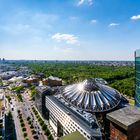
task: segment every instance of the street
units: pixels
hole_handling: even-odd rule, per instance
[[[24,114],[26,117],[30,117],[33,123],[34,128],[37,133],[37,134],[39,138],[39,140],[47,140],[47,136],[45,136],[43,131],[42,130],[42,129],[35,116],[33,112],[32,111],[31,103],[32,102],[28,101],[27,97],[28,98],[26,94],[24,92],[23,99],[23,103],[22,110]]]
[[[15,98],[13,97],[11,100],[12,105],[11,103],[10,107],[11,105],[10,110],[12,113],[15,125],[16,132],[17,140],[24,140],[23,133],[21,129],[21,128],[18,116],[17,112],[18,108],[19,110],[21,106],[20,103],[16,102]]]

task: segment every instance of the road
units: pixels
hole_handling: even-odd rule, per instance
[[[17,111],[20,110],[21,110],[25,118],[30,117],[32,121],[34,128],[34,129],[37,133],[38,139],[41,140],[48,140],[46,135],[44,135],[44,131],[42,131],[42,129],[39,123],[36,118],[36,117],[32,111],[32,105],[31,107],[32,102],[28,100],[28,98],[27,94],[24,93],[22,97],[23,97],[23,102],[19,102],[15,99],[17,98],[13,96],[11,97],[11,101],[9,102],[12,102],[8,104],[8,100],[6,105],[5,103],[6,112],[8,113],[10,109],[11,113],[12,111],[13,118],[15,125],[16,134],[17,140],[24,140],[23,133],[20,125],[20,121],[19,120]],[[10,91],[6,91],[5,89],[5,92],[9,95],[15,95]],[[9,107],[6,107],[7,106]]]
[[[5,101],[4,105],[5,103],[5,115],[7,115],[9,111],[11,111],[13,118],[15,126],[16,136],[17,140],[24,140],[22,133],[22,131],[20,127],[20,123],[18,117],[17,119],[18,114],[17,116],[17,110],[19,106],[16,102],[14,97],[11,98],[11,103],[8,102],[7,97],[6,99],[4,95],[4,101],[5,99],[4,103]],[[7,95],[7,93],[10,95],[12,95],[12,92],[5,89],[4,90],[4,94]],[[14,108],[14,110],[11,109]]]
[[[19,120],[17,111],[20,107],[21,106],[20,103],[16,102],[15,97],[12,97],[11,102],[13,103],[9,106],[11,106],[10,110],[11,110],[13,117],[15,125],[16,132],[17,140],[24,140],[23,134],[21,128]]]
[[[37,132],[39,139],[40,140],[47,140],[47,138],[44,134],[44,132],[42,132],[42,129],[35,116],[33,112],[32,111],[31,103],[28,99],[27,95],[25,94],[24,93],[23,98],[24,106],[23,111],[27,118],[29,115],[32,121],[33,119],[33,125],[35,129],[36,133]]]

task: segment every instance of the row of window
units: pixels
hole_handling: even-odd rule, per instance
[[[82,129],[75,121],[74,122],[72,118],[71,120],[71,117],[67,114],[55,104],[52,100],[47,97],[46,98],[46,106],[50,111],[50,118],[55,125],[57,125],[56,118],[63,126],[65,131],[64,132],[68,134],[69,133],[76,131],[78,131],[82,134],[87,138],[89,139],[91,137],[83,130],[85,129]]]
[[[57,128],[57,121],[52,114],[51,112],[50,114],[50,119],[54,124]]]

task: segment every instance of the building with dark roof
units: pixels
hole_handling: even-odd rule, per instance
[[[115,111],[108,114],[107,113],[107,118],[110,122],[110,140],[115,140],[113,139],[120,140],[139,140],[140,138],[140,109],[137,107],[133,106],[130,106],[123,108]]]

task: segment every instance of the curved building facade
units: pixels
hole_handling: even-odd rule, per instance
[[[140,107],[140,50],[136,50],[135,53],[135,105],[138,107]]]

